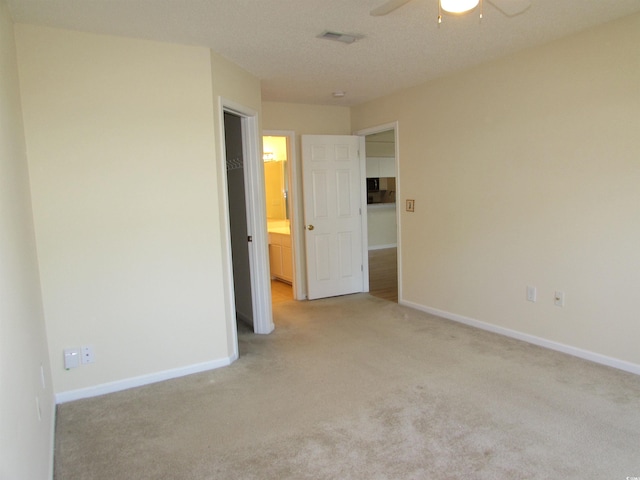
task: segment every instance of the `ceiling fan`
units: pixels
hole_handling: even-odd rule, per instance
[[[531,5],[531,0],[486,0],[509,18],[520,14],[527,10]],[[370,11],[370,15],[375,16],[384,16],[401,7],[412,0],[387,0],[386,2]]]

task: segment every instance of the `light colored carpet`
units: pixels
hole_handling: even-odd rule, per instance
[[[60,405],[57,418],[55,467],[57,480],[112,479],[618,479],[640,475],[640,377],[444,320],[363,294],[308,302],[288,302],[275,306],[276,332],[266,337],[240,331],[240,359],[230,367],[91,399]]]

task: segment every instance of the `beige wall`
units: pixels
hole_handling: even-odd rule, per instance
[[[39,479],[52,478],[53,462],[54,402],[40,289],[28,172],[21,108],[13,24],[4,1],[0,1],[0,389],[0,479]],[[39,402],[40,420],[36,410]]]
[[[310,134],[335,135],[347,135],[351,134],[350,117],[350,109],[346,107],[284,103],[278,102],[263,102],[263,129],[268,130],[294,130],[297,135]]]
[[[214,102],[218,102],[219,97],[238,103],[253,110],[259,116],[262,108],[260,84],[259,79],[233,63],[216,53],[211,51],[210,53],[213,73],[213,86]]]
[[[26,137],[32,185],[35,225],[42,281],[42,292],[55,390],[58,394],[133,379],[174,373],[186,368],[208,368],[228,362],[230,353],[225,315],[222,267],[212,89],[212,62],[208,49],[88,34],[19,24],[16,29]],[[97,363],[67,371],[63,370],[62,348],[93,344]]]
[[[400,157],[398,161],[401,190],[398,200],[416,199],[415,213],[401,213],[401,232],[403,301],[569,346],[629,364],[638,371],[640,365],[638,299],[640,275],[640,15],[635,15],[523,53],[389,96],[352,109],[353,131],[398,120]],[[538,303],[525,301],[526,284],[538,287]],[[566,292],[566,304],[563,309],[552,304],[555,290]]]

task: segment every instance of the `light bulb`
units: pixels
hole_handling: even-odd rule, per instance
[[[440,5],[442,10],[449,13],[459,14],[467,12],[473,9],[478,6],[480,0],[440,0]]]

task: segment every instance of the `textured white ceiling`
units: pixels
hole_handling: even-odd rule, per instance
[[[414,0],[385,17],[371,17],[368,12],[386,0],[6,0],[15,22],[38,24],[83,31],[210,47],[261,79],[263,100],[318,104],[355,105],[416,84],[570,34],[592,26],[640,11],[640,0],[531,0],[532,6],[522,14],[509,19],[485,1],[483,21],[474,13],[461,17],[445,17],[442,26],[437,24],[438,0]],[[364,35],[362,39],[350,45],[316,38],[325,30]],[[346,97],[336,99],[330,94],[338,90],[346,91]]]

